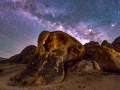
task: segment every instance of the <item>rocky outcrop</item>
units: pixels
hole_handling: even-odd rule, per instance
[[[106,40],[104,40],[101,45],[102,46],[108,47],[109,48],[114,49],[113,45],[111,44]]]
[[[96,51],[97,53],[97,48],[100,46],[98,42],[91,41],[91,42],[85,44],[84,47],[85,45],[85,51],[86,49],[85,54],[83,59],[88,60],[93,60],[95,56],[96,57],[98,55],[94,55],[92,54],[97,54]]]
[[[101,46],[95,42],[92,42],[85,44],[86,54],[85,52],[84,59],[86,59],[93,60],[97,62],[100,66],[100,68],[104,71],[116,72],[120,72],[120,53],[117,52],[113,49],[109,48],[105,46]]]
[[[68,68],[68,72],[69,71],[76,75],[87,75],[93,73],[95,71],[100,71],[101,70],[99,65],[96,61],[90,60],[81,60],[81,61],[71,67]]]
[[[38,38],[38,43],[37,47],[33,46],[29,46],[24,49],[20,54],[12,57],[11,58],[10,62],[27,63],[28,63],[25,69],[21,72],[15,75],[11,80],[12,82],[16,82],[20,84],[44,84],[57,83],[62,82],[68,70],[69,71],[78,75],[83,75],[91,73],[97,70],[97,71],[101,71],[116,72],[120,72],[120,62],[119,43],[120,39],[119,37],[111,44],[106,40],[103,41],[101,45],[97,42],[92,41],[88,43],[87,42],[84,46],[78,41],[73,37],[61,31],[56,31],[52,32],[46,31],[42,31],[44,32],[41,32]]]
[[[29,62],[33,57],[35,53],[36,49],[36,46],[32,45],[29,45],[31,46],[27,46],[25,49],[24,48],[20,54],[19,58],[21,58],[17,61],[15,62],[19,62],[25,64],[29,63]]]
[[[112,44],[114,48],[117,52],[120,52],[120,36],[118,37],[114,40]]]
[[[30,84],[42,84],[57,83],[61,82],[64,79],[67,68],[69,63],[72,65],[76,62],[80,61],[85,52],[85,48],[84,47],[81,43],[71,36],[61,31],[47,32],[49,31],[43,31],[39,36],[38,41],[38,45],[35,54],[33,58],[27,66],[26,69],[22,72],[16,75],[15,76],[13,80],[17,80],[17,81],[22,83],[23,82],[28,82]]]
[[[27,46],[25,49],[24,48],[20,54],[15,55],[4,61],[4,63],[20,63],[25,64],[29,63],[29,62],[33,57],[35,53],[36,49],[36,46],[32,45],[29,45],[31,46]]]

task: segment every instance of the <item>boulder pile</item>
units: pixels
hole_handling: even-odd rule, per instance
[[[13,57],[11,57],[15,59],[13,61],[9,60],[12,62],[15,61],[13,62],[27,63],[27,65],[25,69],[21,72],[12,77],[11,81],[13,82],[13,81],[21,83],[21,84],[27,82],[27,84],[44,84],[59,83],[63,81],[66,75],[67,71],[71,71],[72,72],[76,71],[77,74],[79,72],[80,74],[85,73],[89,73],[95,70],[102,71],[112,72],[116,72],[119,73],[120,71],[120,37],[117,38],[112,44],[110,43],[106,40],[103,41],[101,45],[97,42],[92,41],[83,45],[73,37],[64,32],[60,31],[55,31],[51,32],[47,31],[42,31],[44,32],[41,32],[38,38],[38,42],[37,47],[33,46],[30,46],[26,48],[19,54]]]
[[[35,84],[43,84],[58,83],[62,81],[63,81],[64,78],[67,70],[68,65],[72,65],[77,62],[80,61],[85,52],[85,49],[83,45],[73,37],[69,35],[68,34],[61,31],[57,31],[51,32],[47,31],[43,31],[39,36],[38,41],[38,45],[37,47],[34,55],[30,62],[29,64],[28,62],[26,69],[22,72],[14,76],[13,80],[16,80],[18,82],[28,82],[30,84],[34,83]]]

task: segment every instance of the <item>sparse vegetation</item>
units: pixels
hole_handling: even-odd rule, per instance
[[[19,80],[16,78],[12,77],[8,80],[10,81],[9,85],[11,86],[15,86],[20,84]]]
[[[106,72],[102,72],[104,76],[105,75],[110,75],[110,73]]]
[[[12,81],[13,80],[13,76],[12,78],[11,76],[9,80]]]
[[[26,81],[22,81],[22,84],[23,86],[28,84],[28,82]]]

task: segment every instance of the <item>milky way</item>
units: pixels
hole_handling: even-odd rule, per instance
[[[90,41],[96,41],[100,43],[105,39],[111,42],[117,37],[120,36],[120,0],[0,0],[0,57],[5,57],[7,58],[13,55],[20,53],[22,49],[29,45],[37,45],[37,38],[41,31],[46,30],[52,31],[59,30],[63,31],[71,35],[81,42],[83,44],[84,44]]]

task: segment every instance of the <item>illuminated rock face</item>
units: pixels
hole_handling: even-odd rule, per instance
[[[69,61],[70,60],[82,57],[85,51],[84,47],[81,43],[71,36],[67,34],[62,32],[63,31],[54,31],[56,32],[51,32],[50,35],[45,42],[44,46],[45,46],[47,52],[51,52],[52,50],[59,49],[63,51],[64,51],[64,55],[63,56],[65,57],[64,61],[65,59]]]
[[[69,62],[73,64],[79,59],[79,61],[81,60],[80,58],[84,55],[85,51],[85,49],[83,45],[81,43],[71,36],[61,31],[57,31],[51,32],[47,31],[43,31],[39,36],[38,41],[38,46],[37,46],[35,54],[31,61],[27,66],[25,70],[19,74],[15,75],[14,79],[15,79],[20,82],[28,82],[30,84],[43,84],[58,83],[62,81],[64,79],[67,67],[68,67]]]
[[[50,32],[48,31],[45,31],[41,32],[38,38],[38,43],[36,51],[36,53],[38,53],[42,55],[43,54],[45,54],[45,47],[43,46],[43,42],[44,44],[46,40],[50,34]]]

